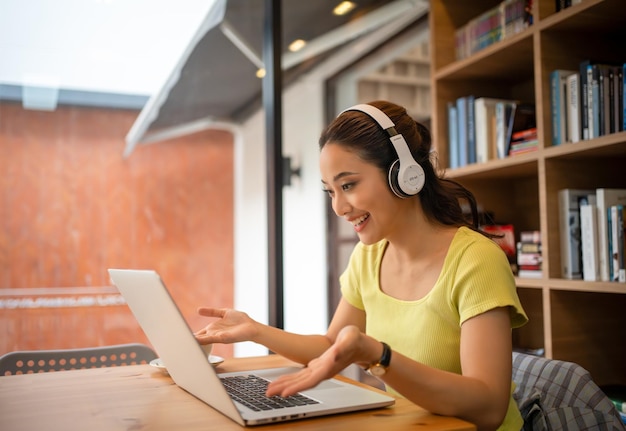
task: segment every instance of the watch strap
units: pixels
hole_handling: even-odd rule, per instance
[[[385,368],[389,367],[391,358],[391,350],[390,346],[386,343],[385,342],[381,342],[381,343],[383,347],[383,352],[379,361],[377,363]]]

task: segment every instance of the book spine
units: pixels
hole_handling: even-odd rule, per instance
[[[609,67],[609,80],[608,84],[609,94],[609,117],[608,121],[609,125],[609,133],[613,133],[617,132],[618,121],[616,117],[618,110],[616,105],[617,103],[617,87],[616,83],[617,79],[615,67]]]
[[[515,123],[515,119],[518,105],[517,103],[513,103],[509,106],[505,106],[505,117],[507,120],[505,138],[505,157],[510,155],[510,148],[512,135]]]
[[[495,106],[496,135],[495,137],[496,145],[496,158],[500,159],[505,157],[504,150],[505,123],[504,117],[505,111],[505,107],[503,102],[497,102]]]
[[[530,270],[522,269],[518,271],[518,277],[523,278],[531,278],[535,279],[542,278],[542,271],[540,270]]]
[[[567,111],[568,125],[568,132],[569,142],[575,143],[580,141],[581,130],[580,119],[579,81],[579,73],[573,73],[567,77],[568,97],[568,107]]]
[[[457,106],[458,130],[459,163],[460,167],[467,165],[468,161],[467,132],[467,100],[465,97],[461,97],[456,100]]]
[[[453,102],[449,102],[447,106],[448,112],[448,132],[449,154],[449,164],[450,168],[455,168],[459,167],[459,157],[458,134],[458,130],[457,107]]]
[[[476,163],[476,139],[474,103],[475,99],[474,95],[469,95],[467,103],[467,135],[468,143],[467,141],[468,149],[468,164]]]
[[[610,124],[610,66],[604,65],[598,65],[598,110],[599,132],[599,136],[603,136],[609,134],[611,129]]]
[[[616,206],[614,205],[607,209],[608,242],[609,250],[609,281],[617,281],[618,275],[618,255],[616,247],[617,247],[617,231]]]
[[[485,163],[488,159],[488,149],[489,145],[488,140],[488,131],[489,127],[487,113],[487,102],[485,98],[476,98],[474,104],[475,126],[476,163]]]
[[[600,136],[600,81],[599,68],[597,64],[592,67],[591,92],[591,99],[590,108],[591,112],[590,127],[590,138],[596,138]]]
[[[622,92],[622,130],[626,130],[626,64],[625,62],[622,66],[622,77],[621,82]]]
[[[537,230],[533,230],[535,231],[522,231],[520,234],[520,239],[521,243],[530,243],[541,244],[541,232]]]
[[[585,197],[595,191],[592,190],[564,189],[558,191],[561,252],[561,273],[563,278],[568,279],[582,279],[582,256],[580,230],[580,216],[579,199]]]
[[[581,237],[583,265],[582,267],[583,273],[583,280],[588,281],[600,281],[600,275],[598,263],[597,218],[597,206],[589,204],[580,206],[580,215]]]
[[[579,63],[579,91],[580,107],[581,139],[585,140],[589,139],[588,121],[587,112],[588,108],[587,91],[587,67],[591,62],[587,60]]]
[[[596,191],[596,204],[598,209],[597,213],[598,235],[598,250],[601,281],[610,281],[610,258],[611,256],[608,243],[611,236],[611,230],[609,229],[608,220],[609,208],[614,205],[626,205],[626,189],[597,188]]]
[[[625,250],[625,246],[624,242],[625,238],[625,222],[626,218],[624,212],[626,207],[622,205],[616,205],[615,223],[616,227],[615,228],[617,232],[616,239],[617,243],[614,247],[617,253],[617,261],[616,270],[617,274],[616,278],[618,282],[626,283]]]
[[[615,112],[616,132],[624,131],[623,122],[624,122],[623,117],[624,98],[623,97],[623,66],[615,66],[615,77],[614,82],[615,90]]]
[[[550,73],[551,97],[551,105],[552,127],[552,145],[561,145],[561,128],[559,110],[560,103],[559,90],[559,70],[555,70]]]
[[[593,71],[594,65],[590,63],[587,67],[586,75],[587,79],[587,90],[586,95],[587,103],[587,107],[586,111],[587,121],[588,139],[592,139],[596,137],[594,127],[594,120],[593,97]]]

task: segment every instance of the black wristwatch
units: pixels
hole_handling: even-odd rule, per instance
[[[381,342],[383,348],[383,352],[379,361],[369,366],[366,370],[367,373],[373,376],[379,377],[385,374],[387,369],[390,365],[391,355],[392,352],[390,347],[385,342]]]

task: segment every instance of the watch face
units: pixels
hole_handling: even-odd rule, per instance
[[[386,368],[379,364],[376,364],[369,368],[368,371],[371,375],[376,376],[381,376],[385,374],[386,370]]]

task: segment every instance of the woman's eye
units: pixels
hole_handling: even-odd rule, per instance
[[[334,194],[332,190],[328,189],[322,189],[322,191],[330,196],[334,196],[332,195]]]
[[[346,183],[348,184],[343,184],[341,187],[343,191],[347,191],[351,189],[352,188],[354,184],[352,183]]]

